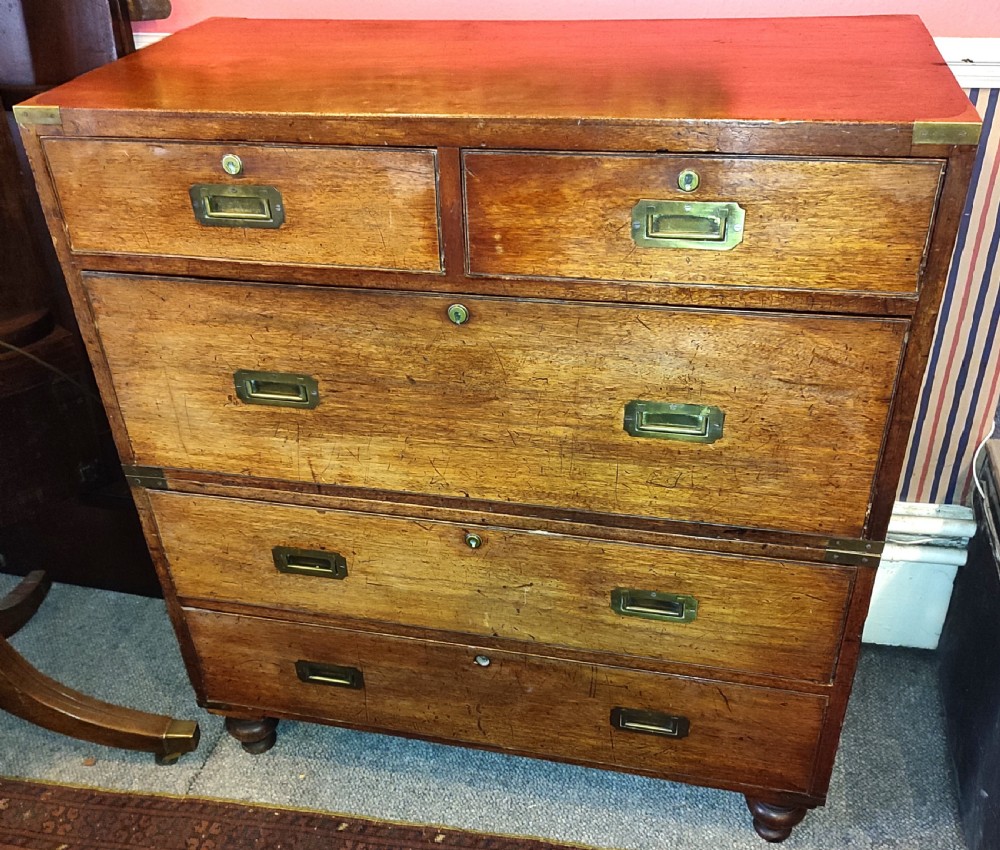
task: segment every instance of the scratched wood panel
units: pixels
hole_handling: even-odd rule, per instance
[[[473,550],[465,543],[465,525],[149,491],[176,592],[181,598],[230,602],[499,637],[821,682],[830,681],[840,643],[854,572],[850,569],[715,555],[557,535],[539,535],[502,528],[475,526],[483,545]],[[692,622],[657,622],[614,613],[609,602],[616,587],[695,596],[698,613]],[[338,553],[346,559],[348,577],[339,580],[278,572],[271,555],[274,546]],[[218,534],[221,528],[240,529],[240,534]]]
[[[441,266],[438,232],[435,153],[424,150],[360,149],[49,138],[43,144],[73,251],[223,259],[257,262],[440,272]],[[286,221],[277,229],[207,226],[195,219],[189,189],[194,184],[225,185],[237,190],[249,186],[271,186],[281,193]],[[220,160],[229,153],[242,159],[243,173],[233,178],[222,169]]]
[[[446,316],[451,297],[304,287],[229,284],[88,275],[86,285],[137,463],[406,492],[839,535],[859,536],[864,523],[906,324],[899,320],[756,314],[466,297],[470,321],[457,327]],[[723,438],[712,444],[632,437],[623,429],[625,404],[636,399],[718,406],[726,414]],[[233,373],[241,369],[309,375],[318,381],[319,405],[311,410],[242,403],[235,394]]]
[[[279,115],[289,132],[312,117],[419,118],[422,124],[440,117],[502,124],[519,119],[593,127],[645,120],[669,127],[671,120],[696,125],[688,145],[702,143],[711,123],[747,122],[739,137],[752,137],[775,127],[786,138],[821,122],[843,123],[840,133],[852,146],[866,125],[904,124],[919,120],[976,121],[976,115],[918,17],[883,15],[872,17],[837,17],[584,21],[404,21],[210,19],[40,97],[37,103],[60,104],[64,110],[123,110],[143,120],[149,113],[197,115],[197,128],[216,115],[251,115],[256,122]]]
[[[499,749],[713,783],[765,785],[775,790],[808,792],[827,700],[818,696],[545,658],[460,644],[406,638],[186,609],[186,618],[200,662],[207,700],[279,715],[286,713],[383,731],[485,745]],[[687,717],[691,734],[678,739],[613,729],[609,721],[613,707],[642,709]],[[365,687],[353,689],[299,681],[294,663],[300,660],[361,669]],[[476,655],[490,660],[486,667],[475,662]]]
[[[582,155],[469,152],[464,155],[470,270],[476,274],[696,283],[895,294],[915,292],[943,163],[939,161],[884,162],[669,156]],[[631,211],[639,200],[737,202],[746,212],[743,242],[729,251],[639,247],[632,238]],[[688,168],[700,175],[699,188],[689,193],[678,189],[678,174]]]

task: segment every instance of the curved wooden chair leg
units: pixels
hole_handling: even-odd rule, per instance
[[[14,590],[0,600],[0,637],[9,637],[16,633],[34,614],[44,599],[51,585],[51,581],[44,571],[38,570],[28,574]]]
[[[181,754],[195,750],[201,734],[197,723],[139,711],[101,701],[64,686],[40,672],[30,664],[7,642],[6,637],[17,631],[36,612],[51,583],[42,571],[30,573],[10,594],[0,600],[0,709],[47,729],[79,739],[113,747],[152,752],[159,763],[173,763]]]

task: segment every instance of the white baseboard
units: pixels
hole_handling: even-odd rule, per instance
[[[936,648],[946,616],[957,571],[965,564],[969,539],[977,531],[972,509],[961,506],[896,502],[888,530],[888,538],[877,573],[868,616],[864,627],[863,640],[868,643],[929,649]]]

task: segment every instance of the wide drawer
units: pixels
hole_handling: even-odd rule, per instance
[[[464,157],[470,271],[474,274],[671,282],[883,293],[915,293],[942,168],[941,161],[842,161],[801,159],[467,152]],[[742,223],[731,214],[720,219],[706,206],[735,203],[746,216]],[[684,171],[697,173],[697,188],[687,193],[679,188]],[[667,202],[664,208],[643,204],[633,222],[633,210],[642,202]]]
[[[488,746],[527,754],[712,783],[759,786],[808,793],[827,702],[825,697],[551,659],[445,642],[427,641],[186,609],[185,618],[197,653],[205,698],[209,704],[332,722],[370,729]],[[662,734],[616,728],[620,725],[660,728]]]
[[[176,591],[182,599],[238,603],[496,637],[819,682],[832,679],[853,581],[852,569],[724,556],[513,530],[150,491],[150,499]]]
[[[335,148],[48,138],[43,146],[74,252],[105,253],[219,259],[271,263],[440,272],[435,153],[427,150]],[[225,156],[239,158],[240,174],[231,177],[221,165]]]
[[[391,491],[860,537],[866,516],[906,324],[899,320],[754,314],[463,297],[470,319],[460,326],[449,321],[450,297],[384,292],[88,276],[87,287],[137,463]]]

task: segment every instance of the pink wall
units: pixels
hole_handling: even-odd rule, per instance
[[[807,4],[790,0],[728,0],[706,5],[703,0],[676,0],[670,3],[653,3],[636,0],[496,0],[476,8],[466,0],[437,0],[416,4],[411,0],[382,0],[378,3],[361,0],[257,0],[172,0],[174,12],[168,20],[136,24],[137,31],[169,32],[185,27],[205,18],[215,16],[276,18],[435,19],[489,18],[494,19],[558,19],[747,17],[814,15],[919,14],[934,36],[1000,37],[1000,14],[996,0],[815,0]]]

